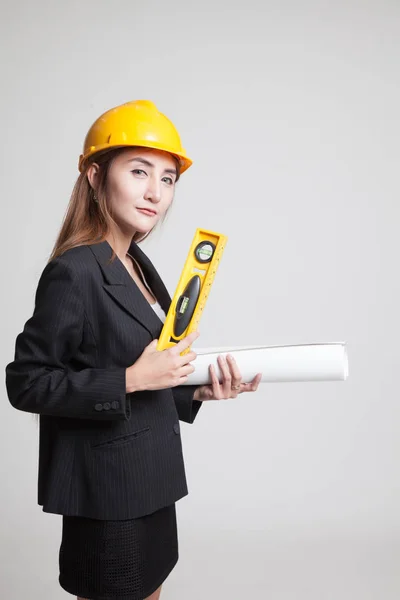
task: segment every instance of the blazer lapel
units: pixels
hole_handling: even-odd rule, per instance
[[[167,289],[153,264],[147,256],[141,249],[137,243],[132,242],[128,252],[139,262],[148,283],[165,313],[168,312],[171,302],[171,298]]]
[[[105,281],[102,285],[109,295],[136,320],[149,331],[154,340],[159,337],[163,324],[152,308],[120,259],[117,255],[113,262],[109,262],[112,255],[112,249],[108,241],[89,245],[102,271]],[[133,241],[128,252],[137,259],[141,266],[150,286],[164,310],[168,302],[168,293],[151,262]],[[143,257],[148,259],[143,262]]]

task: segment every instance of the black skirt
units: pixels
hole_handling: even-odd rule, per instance
[[[105,521],[79,517],[63,516],[62,537],[59,555],[60,576],[59,581],[62,588],[73,595],[92,600],[142,600],[156,591],[172,570],[178,560],[178,544],[175,503],[148,515],[130,520]]]

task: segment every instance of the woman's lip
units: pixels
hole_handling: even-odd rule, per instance
[[[139,208],[137,210],[144,213],[145,214],[149,216],[155,216],[156,214],[156,213],[147,209]]]

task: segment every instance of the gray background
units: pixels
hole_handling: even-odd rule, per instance
[[[261,385],[258,393],[204,406],[195,424],[182,426],[190,495],[178,503],[180,561],[164,586],[163,600],[198,600],[263,598],[277,600],[393,600],[400,597],[399,552],[399,338],[398,227],[400,6],[396,0],[211,3],[99,1],[39,2],[2,2],[1,46],[2,62],[1,126],[2,204],[2,365],[13,359],[15,338],[32,312],[37,281],[53,245],[77,174],[77,162],[88,127],[104,111],[130,99],[149,98],[175,122],[194,165],[180,180],[173,208],[162,230],[143,245],[172,293],[197,226],[223,232],[230,237],[202,319],[198,346],[301,343],[347,341],[351,374],[346,382]],[[37,427],[32,416],[13,410],[2,387],[1,412],[1,513],[0,592],[6,600],[68,598],[57,584],[61,517],[43,514],[36,504],[37,458]]]

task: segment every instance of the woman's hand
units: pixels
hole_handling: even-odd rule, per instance
[[[139,391],[157,390],[181,385],[188,379],[188,375],[195,371],[195,367],[190,363],[196,359],[197,355],[193,350],[182,356],[181,357],[180,353],[190,347],[199,336],[199,331],[194,331],[180,340],[174,347],[161,351],[157,350],[158,339],[154,340],[146,347],[141,355],[135,363],[126,369],[126,389],[127,393]]]
[[[241,393],[246,392],[252,392],[256,391],[261,380],[262,373],[258,373],[250,383],[243,383],[241,374],[234,357],[228,354],[226,359],[221,355],[218,356],[218,362],[223,378],[222,383],[219,382],[214,365],[210,365],[209,369],[212,382],[211,385],[203,385],[196,389],[193,398],[202,401],[235,398]]]

